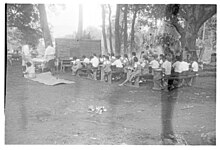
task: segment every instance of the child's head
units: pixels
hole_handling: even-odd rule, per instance
[[[136,56],[136,52],[132,52],[132,56]]]
[[[138,62],[138,58],[136,57],[134,57],[134,62]]]
[[[105,56],[105,59],[108,60],[109,60],[109,56]]]
[[[78,58],[75,56],[74,55],[73,60],[76,60]]]
[[[126,54],[124,54],[124,58],[128,58],[128,55]]]
[[[150,49],[149,48],[148,44],[146,47],[146,50]]]
[[[33,64],[30,62],[28,62],[26,63],[27,67],[29,67]]]
[[[182,57],[180,56],[176,56],[176,61],[182,61]]]
[[[193,62],[198,60],[197,59],[196,57],[192,57],[191,59]]]
[[[172,59],[172,55],[170,54],[168,54],[165,56],[166,60],[171,61]]]
[[[119,55],[115,57],[117,58],[115,59],[120,59],[120,55]]]
[[[164,55],[162,54],[160,54],[160,59],[163,59],[164,57]]]
[[[157,53],[156,55],[155,53],[153,56],[153,59],[157,59],[158,57]]]

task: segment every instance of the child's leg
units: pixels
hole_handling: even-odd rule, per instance
[[[132,81],[133,78],[137,76],[137,75],[141,73],[141,71],[135,71],[137,72],[132,72],[131,76],[130,77],[129,81]]]
[[[132,74],[132,72],[128,72],[127,75],[127,76],[126,80],[122,83],[119,85],[121,86],[128,82],[130,78],[130,77]]]
[[[93,79],[96,80],[97,80],[96,75],[97,77],[97,69],[94,69],[93,74]]]

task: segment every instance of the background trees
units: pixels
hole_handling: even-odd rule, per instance
[[[215,5],[204,5],[200,4],[194,5],[187,5],[185,4],[177,5],[171,4],[173,5],[167,5],[166,10],[166,17],[169,22],[174,26],[177,31],[181,36],[180,40],[182,48],[187,47],[191,50],[195,52],[196,48],[196,40],[198,36],[198,32],[202,25],[210,18],[216,13],[217,6]],[[196,56],[196,53],[193,54]]]
[[[47,20],[47,16],[44,4],[6,4],[7,14],[7,25],[8,41],[9,45],[12,44],[11,39],[14,39],[14,44],[16,38],[16,43],[19,47],[23,44],[37,45],[39,41],[39,39],[43,37],[45,41],[45,45],[47,46],[46,42],[47,43],[50,43],[52,46],[52,41],[48,24]],[[12,32],[17,34],[11,34],[8,32]]]
[[[100,28],[83,30],[83,6],[79,4],[79,13],[78,28],[75,34],[71,35],[72,33],[66,36],[78,39],[97,39],[99,36],[99,30],[102,29],[103,45],[103,49],[105,49],[105,53],[109,52],[113,52],[117,55],[125,53],[130,53],[133,51],[141,51],[145,49],[146,45],[159,43],[161,39],[166,39],[163,35],[164,33],[168,33],[173,36],[175,40],[180,40],[182,48],[188,47],[196,55],[195,51],[198,49],[198,41],[203,41],[203,47],[211,47],[214,51],[216,42],[216,17],[214,17],[216,13],[216,5],[202,5],[198,4],[194,5],[190,5],[182,4],[178,5],[154,4],[118,4],[116,5],[104,4],[100,7],[102,10],[102,14],[96,14],[98,15],[102,15],[102,25]],[[47,15],[46,8],[56,13],[56,6],[52,4],[48,5],[40,4],[6,4],[7,14],[7,28],[8,42],[12,45],[20,45],[27,43],[37,45],[39,39],[43,37],[45,41],[45,46],[48,43],[52,44],[51,29],[47,21]],[[202,48],[198,56],[202,58],[205,48]],[[203,25],[206,21],[206,26]]]
[[[30,4],[6,4],[7,15],[6,13],[7,19],[6,17],[7,28],[8,42],[12,44],[11,40],[9,39],[13,39],[14,40],[13,43],[16,43],[17,46],[28,43],[32,44],[36,44],[38,43],[38,39],[42,37],[42,32],[40,27],[39,18],[40,18],[39,15],[38,10],[34,5]]]

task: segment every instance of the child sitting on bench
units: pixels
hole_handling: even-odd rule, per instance
[[[77,70],[82,68],[83,67],[81,63],[80,59],[76,59],[74,63],[73,61],[72,71],[72,75],[76,75]]]
[[[123,83],[119,84],[119,86],[123,86],[124,85],[129,81],[131,82],[134,77],[140,74],[141,74],[141,68],[142,68],[140,63],[138,62],[138,58],[136,57],[134,57],[133,61],[134,59],[134,67],[129,69],[130,71],[127,72],[127,78]]]
[[[112,66],[116,66],[116,71],[119,71],[117,72],[122,71],[123,71],[123,65],[120,59],[120,56],[116,56],[116,60],[112,63]]]
[[[197,75],[198,74],[199,66],[196,58],[193,57],[192,60],[192,62],[189,74],[192,75]],[[196,77],[192,77],[188,84],[188,86],[192,86],[195,82]]]
[[[105,58],[103,64],[103,69],[105,74],[109,74],[107,73],[111,72],[111,63],[109,59],[109,56],[105,56]]]
[[[24,71],[24,76],[25,78],[29,78],[32,79],[36,77],[35,70],[35,68],[33,64],[34,63],[28,62],[26,64],[26,68],[27,66],[25,73]]]

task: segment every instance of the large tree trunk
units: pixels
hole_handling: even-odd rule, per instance
[[[101,5],[102,9],[102,31],[104,43],[104,47],[105,49],[104,54],[107,54],[108,53],[107,44],[106,36],[105,27],[105,5],[103,4]]]
[[[175,89],[175,90],[167,92],[166,91],[162,91],[161,94],[161,114],[162,128],[162,132],[161,137],[164,143],[162,144],[168,144],[165,139],[169,139],[173,141],[169,144],[175,144],[176,140],[177,139],[171,137],[174,136],[173,125],[172,126],[173,117],[173,113],[178,94],[178,90]]]
[[[120,16],[120,4],[117,4],[116,14],[115,27],[115,51],[116,55],[120,55],[121,50],[120,35],[120,30],[119,32],[120,28],[120,22],[119,24]]]
[[[112,54],[113,52],[112,39],[112,33],[111,20],[111,9],[110,4],[108,4],[109,12],[109,36],[110,48]]]
[[[125,4],[124,7],[124,53],[127,53],[127,35],[128,37],[127,32],[127,18],[128,4]]]
[[[81,39],[83,34],[83,7],[81,3],[79,6],[79,12],[78,25],[77,38],[77,39]]]
[[[135,45],[134,40],[134,35],[135,33],[134,28],[137,15],[138,9],[138,5],[133,6],[135,7],[134,10],[134,12],[132,22],[131,35],[131,46],[129,54],[130,53],[133,51],[134,51],[134,43]]]
[[[215,14],[216,11],[216,6],[207,9],[210,9],[206,11],[205,12],[205,8],[202,8],[208,6],[206,5],[185,5],[181,6],[188,8],[183,11],[179,10],[180,15],[182,13],[183,18],[185,18],[185,23],[184,29],[179,23],[178,25],[178,20],[177,15],[173,14],[173,11],[172,14],[173,18],[171,18],[171,22],[174,27],[175,27],[177,31],[181,36],[181,40],[180,38],[182,48],[187,47],[190,49],[188,50],[193,50],[195,55],[196,40],[197,34],[199,29],[205,21]],[[161,115],[162,121],[162,138],[164,139],[168,138],[173,138],[169,136],[174,134],[174,133],[172,125],[173,109],[174,110],[176,99],[178,95],[178,90],[174,90],[172,91],[167,92],[169,93],[163,92],[162,93],[161,101],[162,107],[162,111]],[[215,9],[212,13],[213,10],[211,9]],[[166,143],[167,142],[163,143],[166,144]]]
[[[48,24],[47,20],[47,16],[45,6],[44,4],[40,4],[39,3],[38,8],[40,15],[40,22],[42,31],[45,44],[45,48],[46,47],[49,45],[53,46],[52,40]]]
[[[205,49],[204,45],[205,41],[205,37],[206,25],[206,21],[203,26],[203,34],[202,43],[202,47],[200,48],[199,59],[201,62]]]

